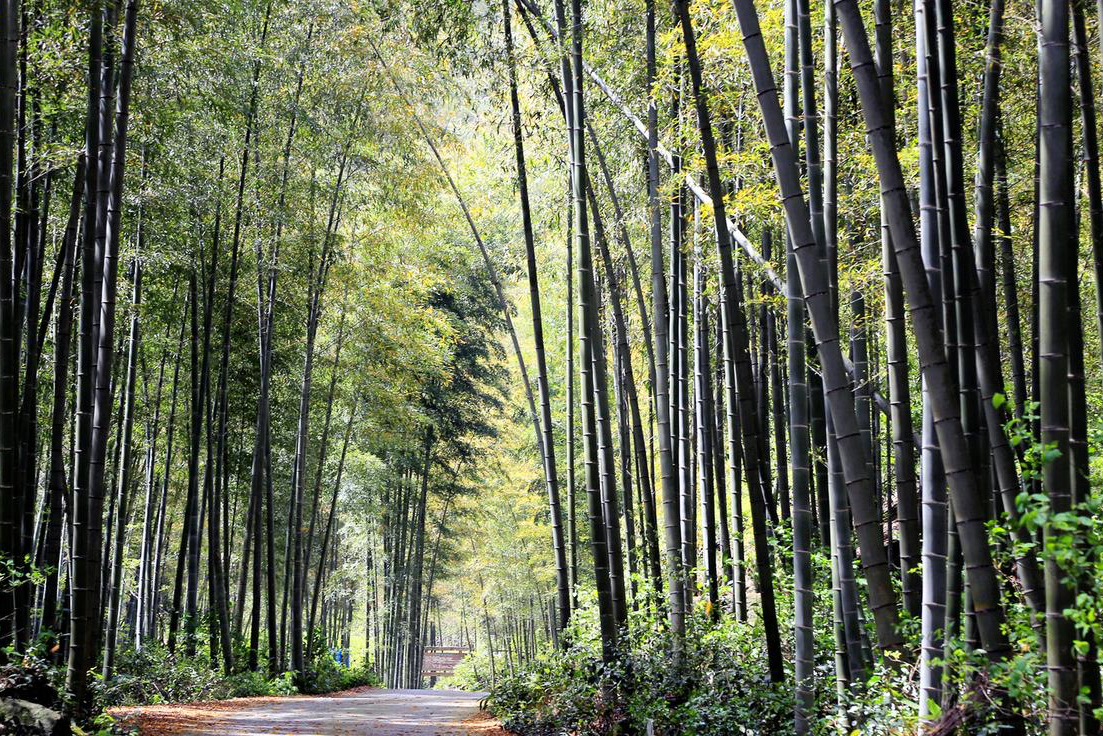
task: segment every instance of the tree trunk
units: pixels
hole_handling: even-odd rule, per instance
[[[89,485],[90,554],[88,560],[93,572],[91,579],[93,587],[92,604],[96,618],[90,636],[89,654],[94,656],[99,651],[101,627],[100,592],[100,571],[102,567],[102,508],[106,451],[113,408],[111,401],[112,372],[115,355],[115,314],[122,201],[126,154],[131,83],[135,50],[137,0],[130,0],[127,4],[119,66],[117,99],[113,116],[109,100],[100,100],[101,128],[101,175],[99,179],[102,211],[97,220],[97,239],[103,229],[103,246],[96,245],[102,257],[102,272],[97,271],[96,278],[102,277],[102,296],[96,310],[99,317]],[[114,136],[110,146],[111,158],[107,160],[104,146],[114,120]],[[110,81],[112,63],[105,58],[104,75]],[[109,6],[108,13],[113,26],[116,11]],[[101,94],[108,89],[114,89],[104,85]]]
[[[81,247],[80,314],[77,359],[77,388],[74,449],[75,455],[72,500],[73,543],[70,554],[72,563],[69,652],[66,688],[76,699],[79,707],[83,706],[89,669],[93,658],[89,650],[91,625],[88,619],[93,616],[92,577],[100,572],[90,567],[88,558],[92,541],[89,532],[89,468],[92,434],[93,385],[95,363],[93,319],[98,306],[94,297],[94,275],[99,261],[96,256],[96,224],[98,209],[95,196],[99,189],[100,168],[98,164],[100,74],[102,47],[102,4],[96,1],[90,11],[88,66],[88,88],[85,139],[86,173],[84,222]],[[0,146],[0,167],[0,177],[7,177],[10,170],[10,144],[4,141]],[[11,515],[5,510],[0,530],[9,535],[15,533]],[[0,291],[0,318],[10,310],[10,298]],[[2,195],[11,184],[0,178],[0,201],[9,202],[11,197]],[[13,480],[3,484],[12,491],[1,494],[4,498],[14,497],[16,491]],[[0,272],[0,290],[11,280]],[[0,546],[14,557],[14,549],[9,542]],[[0,614],[6,621],[11,612],[0,608]],[[0,231],[8,233],[8,223],[0,222]],[[0,110],[7,111],[7,100],[0,100]],[[3,63],[0,69],[14,69],[14,64]],[[1,258],[6,259],[9,249],[3,246]],[[1,466],[15,470],[15,463],[5,463]],[[8,211],[6,203],[0,210],[0,217]],[[0,603],[9,604],[8,596],[2,596]],[[10,85],[0,83],[0,89],[7,91]],[[9,643],[6,635],[0,644]],[[14,10],[15,4],[9,4],[7,9]],[[10,35],[11,18],[6,37]]]
[[[345,339],[345,329],[347,309],[347,288],[342,302],[333,361],[330,373],[330,381],[326,397],[326,406],[322,432],[319,441],[319,448],[315,471],[315,480],[312,494],[310,522],[304,547],[303,572],[304,576],[309,574],[315,529],[317,524],[321,497],[322,480],[329,448],[329,439],[337,380],[341,367],[341,354]],[[306,635],[310,635],[309,627]],[[304,578],[304,592],[306,583]]]
[[[722,287],[726,299],[724,310],[729,326],[729,361],[728,403],[739,406],[739,416],[743,439],[743,454],[749,485],[756,550],[756,562],[759,578],[758,582],[771,682],[783,681],[783,669],[768,545],[765,512],[765,489],[762,484],[763,474],[758,449],[759,436],[762,427],[756,409],[742,312],[738,308],[737,285],[723,200],[723,190],[718,169],[715,140],[713,136],[707,101],[704,95],[702,77],[690,15],[688,0],[679,0],[676,4],[686,49],[686,58],[692,82],[700,134],[708,172],[709,187],[713,202],[715,231],[720,256]]]
[[[119,624],[119,613],[126,535],[133,447],[132,436],[136,374],[138,369],[138,346],[140,338],[140,322],[142,277],[141,248],[141,243],[133,265],[133,293],[131,306],[132,310],[128,346],[127,370],[122,399],[123,407],[122,427],[123,433],[120,469],[117,475],[117,491],[118,501],[113,560],[111,570],[105,648],[102,667],[103,680],[111,680],[114,673],[114,663]],[[139,241],[143,237],[139,230]]]
[[[1069,173],[1072,169],[1072,120],[1069,45],[1069,3],[1040,0],[1041,43],[1039,52],[1040,104],[1037,121],[1040,134],[1039,250],[1038,273],[1039,305],[1039,379],[1042,444],[1053,449],[1041,471],[1050,514],[1066,513],[1072,509],[1069,407],[1069,281],[1076,276],[1068,270],[1075,257],[1069,253],[1076,243],[1067,235],[1074,230],[1074,191]],[[1074,605],[1075,591],[1053,552],[1045,557],[1045,581],[1049,732],[1053,736],[1078,733],[1076,702],[1079,690],[1073,653],[1074,627],[1064,611]],[[1048,551],[1063,533],[1050,522],[1043,526],[1043,543]]]
[[[578,271],[582,325],[580,333],[583,444],[585,463],[585,481],[599,611],[599,620],[604,661],[611,662],[616,644],[618,624],[607,538],[603,518],[608,506],[602,496],[599,463],[599,430],[608,430],[608,422],[601,423],[601,408],[595,406],[596,400],[604,400],[608,393],[600,391],[604,376],[594,374],[605,366],[595,355],[600,348],[600,332],[585,194],[585,141],[583,135],[584,103],[582,89],[582,10],[580,0],[572,0],[572,17],[570,79],[570,128],[575,244],[579,260]],[[563,0],[556,0],[556,15],[561,37],[565,37],[566,20]]]
[[[545,484],[549,499],[553,550],[555,555],[557,596],[560,626],[564,627],[570,618],[571,605],[566,552],[563,535],[561,506],[557,474],[552,424],[550,390],[544,344],[539,286],[523,144],[522,126],[510,21],[511,13],[509,0],[502,0],[511,106],[511,118],[516,159],[518,185],[522,214],[529,288],[537,366],[537,387],[540,398],[541,430],[540,439],[542,443]]]
[[[318,569],[311,598],[310,615],[308,621],[308,634],[311,638],[307,651],[312,651],[313,635],[318,603],[322,587],[322,573],[327,560],[326,555],[329,545],[336,513],[336,509],[347,452],[358,404],[355,401],[349,415],[333,490],[330,506],[323,538],[322,550],[318,564]]]
[[[1084,362],[1084,333],[1079,278],[1078,249],[1069,249],[1068,284],[1069,324],[1069,394],[1072,503],[1079,507],[1090,499],[1090,462]],[[1078,79],[1080,91],[1085,168],[1088,176],[1088,202],[1093,253],[1103,252],[1103,215],[1098,164],[1098,143],[1090,59],[1084,8],[1080,2],[1072,2],[1072,8]],[[1086,650],[1077,650],[1077,667],[1080,693],[1086,692],[1088,698],[1078,698],[1079,724],[1080,734],[1097,733],[1101,725],[1095,714],[1103,699],[1098,652],[1098,639],[1093,631],[1082,634],[1087,645]],[[1079,577],[1080,589],[1089,590],[1093,584],[1092,573],[1081,570]],[[1082,554],[1091,554],[1090,545],[1083,538],[1077,542]]]
[[[871,57],[863,21],[853,0],[838,0],[836,6],[849,50],[852,68],[862,102],[862,111],[870,137],[889,214],[891,233],[909,305],[933,414],[965,562],[982,645],[993,661],[1001,661],[1009,655],[1009,645],[1003,628],[1004,614],[1000,602],[999,584],[984,529],[986,510],[973,470],[953,390],[955,382],[945,361],[945,349],[911,218],[910,207],[891,133],[887,127],[884,101],[873,69],[869,64]]]
[[[16,53],[19,35],[18,7],[17,3],[7,3],[0,11],[0,136],[0,257],[0,379],[0,500],[0,552],[9,560],[21,559],[21,534],[18,521],[23,490],[19,479],[17,449],[18,372],[19,368],[18,325],[13,279],[15,273],[12,256],[13,149],[18,125],[16,117]],[[12,591],[4,591],[0,599],[0,648],[14,644],[16,635],[14,618],[16,602]],[[90,35],[94,42],[96,29],[93,24]],[[94,46],[90,45],[90,58],[94,58]]]
[[[809,493],[810,463],[806,371],[804,363],[805,333],[804,311],[795,255],[790,245],[788,250],[786,271],[788,288],[787,317],[789,388],[789,435],[792,458],[794,601],[794,639],[796,689],[794,722],[796,735],[810,734],[813,709],[814,634],[813,629],[813,583],[811,561],[812,514]]]
[[[870,603],[876,623],[878,645],[884,650],[896,650],[902,641],[896,629],[897,609],[885,547],[880,528],[880,517],[868,471],[870,457],[863,446],[839,347],[838,324],[833,317],[822,266],[817,256],[807,208],[801,191],[795,156],[786,134],[766,50],[759,32],[757,14],[752,0],[736,0],[736,9],[755,80],[759,103],[771,144],[775,170],[782,193],[806,302],[816,338],[826,393],[836,431],[846,484],[862,555],[862,563],[869,586]]]
[[[717,543],[715,505],[713,427],[715,423],[713,416],[710,356],[708,335],[707,302],[704,292],[706,281],[703,264],[699,237],[694,237],[694,249],[693,294],[694,320],[694,387],[698,467],[697,480],[700,490],[700,504],[703,520],[705,570],[707,583],[709,617],[714,621],[719,621],[719,586],[717,564]]]
[[[59,587],[64,509],[67,505],[70,479],[66,477],[64,446],[67,402],[71,376],[70,361],[71,336],[73,319],[73,280],[76,257],[75,250],[79,228],[81,199],[84,191],[86,158],[82,152],[77,162],[66,230],[61,246],[63,250],[61,284],[54,344],[54,375],[51,417],[49,476],[47,492],[49,500],[49,514],[44,544],[43,560],[48,569],[44,587],[41,628],[60,634],[61,622],[57,609]]]
[[[926,378],[922,382],[922,442],[920,466],[922,547],[921,552],[924,575],[922,581],[920,688],[919,716],[922,723],[942,701],[942,658],[941,635],[945,619],[947,537],[947,502],[945,484]],[[917,75],[920,223],[922,258],[932,296],[937,301],[941,300],[941,273],[938,265],[940,245],[939,207],[937,197],[939,175],[935,167],[931,107],[929,103],[932,96],[931,52],[927,48],[925,28],[928,24],[926,2],[916,2],[915,10]]]
[[[1000,253],[1000,266],[1002,274],[1002,288],[1008,335],[1008,347],[1010,355],[1014,416],[1019,419],[1023,417],[1027,400],[1026,376],[1019,302],[1012,245],[1012,231],[1004,146],[1002,139],[997,139],[996,180]]]
[[[659,459],[667,566],[667,598],[675,662],[680,663],[683,655],[685,631],[684,582],[680,568],[681,532],[678,523],[678,495],[671,442],[670,387],[670,368],[668,350],[668,322],[665,317],[668,307],[661,233],[661,212],[658,193],[659,182],[658,159],[657,107],[655,103],[656,49],[655,9],[654,0],[646,0],[646,41],[648,104],[647,136],[648,144],[648,203],[650,234],[652,310],[656,359],[655,399],[658,429]]]

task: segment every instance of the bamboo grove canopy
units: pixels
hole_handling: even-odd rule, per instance
[[[518,674],[585,660],[601,671],[600,699],[645,705],[611,710],[625,730],[726,734],[734,719],[698,730],[672,715],[723,668],[750,672],[778,698],[784,732],[1098,734],[1103,711],[1100,487],[1103,389],[1103,205],[1097,121],[1103,11],[1073,2],[811,0],[500,0],[158,2],[5,0],[0,7],[0,639],[5,667],[33,660],[60,673],[78,717],[123,700],[121,681],[156,659],[275,682],[286,673],[300,691],[324,691],[333,657],[394,688],[436,684],[421,668],[426,646],[470,650],[456,677],[506,698]],[[684,681],[653,697],[642,663],[652,655]]]

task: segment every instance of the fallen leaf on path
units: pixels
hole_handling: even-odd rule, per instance
[[[502,727],[498,720],[485,711],[481,711],[474,716],[464,721],[464,725],[467,729],[469,733],[475,736],[510,736],[509,732]]]

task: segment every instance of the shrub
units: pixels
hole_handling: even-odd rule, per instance
[[[351,667],[337,661],[325,645],[321,632],[317,631],[311,639],[314,643],[304,680],[304,693],[319,694],[344,690],[367,685],[375,686],[380,683],[366,663]]]
[[[132,648],[121,649],[117,655],[115,676],[109,681],[105,681],[97,674],[92,684],[95,701],[102,708],[118,705],[158,704],[223,699],[232,696],[233,684],[218,671],[211,668],[209,660],[204,657],[186,658],[176,656],[157,645],[150,645],[139,651]]]
[[[55,710],[61,707],[62,703],[55,682],[56,674],[45,660],[39,658],[33,654],[28,654],[19,661],[0,666],[0,697],[14,698],[34,703]]]
[[[658,734],[690,733],[705,736],[782,733],[790,726],[792,701],[787,688],[770,685],[759,628],[728,619],[713,625],[700,611],[692,616],[682,666],[675,666],[669,651],[669,640],[660,624],[643,614],[635,614],[630,629],[633,633],[610,663],[605,663],[591,630],[588,612],[583,610],[565,634],[570,643],[564,652],[548,652],[523,669],[501,680],[491,693],[490,706],[508,730],[528,736],[552,736],[563,732],[601,735],[625,732],[643,733],[649,720]]]

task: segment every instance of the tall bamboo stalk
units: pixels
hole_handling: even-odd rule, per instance
[[[544,345],[541,305],[523,141],[520,105],[517,90],[517,77],[510,20],[511,12],[509,0],[502,0],[511,106],[511,119],[516,159],[516,169],[522,216],[537,368],[537,386],[540,399],[540,406],[545,484],[548,495],[551,519],[553,551],[555,556],[559,626],[566,626],[571,610],[567,562],[562,523],[562,517],[552,424],[550,391]]]
[[[807,207],[801,188],[795,155],[787,134],[767,54],[759,28],[757,13],[752,0],[736,0],[735,6],[758,94],[759,105],[770,141],[776,176],[782,191],[787,223],[792,237],[806,303],[816,339],[827,399],[834,424],[851,508],[862,555],[862,564],[869,586],[870,603],[876,623],[878,645],[884,650],[896,650],[902,642],[897,627],[897,604],[880,527],[880,514],[873,495],[873,484],[868,472],[869,460],[862,443],[839,343],[838,323],[833,317],[826,277],[818,255]]]
[[[714,208],[714,230],[720,257],[720,270],[725,301],[724,310],[729,325],[728,362],[733,363],[735,377],[728,384],[728,403],[738,406],[743,442],[743,450],[752,508],[761,611],[765,631],[771,680],[779,683],[783,678],[780,643],[767,539],[765,499],[766,490],[763,486],[762,460],[759,455],[759,438],[763,428],[756,408],[743,314],[738,308],[737,284],[723,200],[723,189],[717,162],[716,146],[707,101],[704,94],[702,77],[688,0],[678,0],[677,7],[692,85],[702,146],[705,155],[709,186]]]
[[[1074,223],[1074,193],[1069,172],[1072,160],[1071,139],[1072,120],[1069,42],[1069,3],[1040,0],[1041,44],[1039,54],[1040,95],[1044,103],[1039,108],[1040,159],[1038,288],[1039,292],[1039,383],[1042,443],[1056,450],[1042,467],[1042,479],[1052,515],[1068,512],[1072,504],[1068,382],[1070,325],[1068,319],[1070,264],[1075,262],[1068,252],[1076,243],[1068,238]],[[1054,553],[1045,556],[1046,650],[1049,713],[1048,718],[1050,736],[1064,736],[1079,732],[1076,705],[1078,686],[1072,643],[1074,638],[1073,623],[1063,612],[1074,604],[1075,592]],[[1043,542],[1048,551],[1062,533],[1047,523],[1043,528]]]

